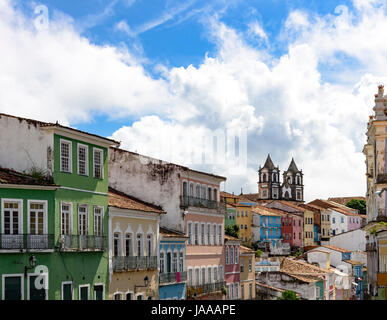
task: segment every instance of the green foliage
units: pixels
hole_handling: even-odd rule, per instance
[[[355,209],[358,209],[360,214],[366,214],[366,202],[363,200],[353,199],[346,203],[346,205],[347,207]]]
[[[230,226],[226,226],[225,231],[226,235],[232,236],[239,239],[239,226],[237,225],[234,225]]]
[[[45,170],[37,167],[35,166],[33,166],[29,169],[24,171],[24,173],[30,175],[30,176],[38,181],[43,182],[48,182],[52,183],[52,177],[49,176],[48,171]]]
[[[297,297],[295,292],[290,290],[289,290],[282,292],[282,297],[278,297],[277,300],[300,300]]]
[[[263,253],[264,252],[258,249],[255,251],[255,257],[260,257]]]
[[[298,256],[302,255],[302,251],[299,251],[294,254],[295,257],[300,257]]]
[[[227,296],[228,293],[227,288],[224,284],[221,289],[223,295]]]

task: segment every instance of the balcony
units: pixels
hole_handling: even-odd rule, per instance
[[[160,273],[159,276],[159,282],[160,284],[175,283],[183,282],[187,280],[187,272],[185,271],[181,272],[164,273]]]
[[[377,246],[376,243],[366,243],[366,251],[375,251],[377,250]]]
[[[188,196],[181,196],[180,199],[181,203],[181,207],[182,207],[186,208],[190,206],[217,210],[220,213],[225,213],[226,211],[226,205],[225,203],[212,200],[205,199]]]
[[[121,271],[142,270],[152,270],[157,269],[157,256],[117,256],[113,257],[113,271]]]
[[[65,251],[103,251],[107,248],[106,241],[106,236],[84,235],[61,235],[61,236],[59,241],[61,245],[61,249]]]
[[[22,250],[33,251],[38,250],[50,250],[54,249],[54,234],[35,235],[37,234],[0,234],[0,250]]]
[[[208,294],[216,292],[221,291],[223,286],[225,286],[225,282],[221,280],[221,282],[210,283],[198,285],[188,285],[187,288],[187,298],[192,298],[199,295]]]

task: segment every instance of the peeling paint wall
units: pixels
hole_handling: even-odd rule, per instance
[[[12,117],[8,117],[4,115],[0,115],[0,167],[12,169],[18,171],[22,171],[30,169],[33,167],[44,170],[49,169],[48,164],[53,165],[52,153],[53,147],[53,137],[42,130],[37,122]]]

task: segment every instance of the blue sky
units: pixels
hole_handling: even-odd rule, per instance
[[[55,121],[121,141],[123,148],[229,177],[225,188],[230,192],[256,192],[256,171],[270,153],[274,162],[282,170],[286,169],[292,157],[305,174],[306,199],[365,194],[363,145],[366,141],[365,133],[368,116],[372,114],[373,98],[378,84],[387,82],[387,44],[384,40],[387,27],[387,0],[275,0],[271,1],[255,0],[212,0],[165,1],[157,0],[88,0],[76,1],[50,0],[34,1],[0,0],[0,89],[8,94],[0,96],[0,112],[46,121]],[[200,151],[202,139],[225,128],[230,136],[244,129],[247,136],[247,167],[245,172],[238,172],[236,163],[195,164],[188,161],[186,147]],[[47,6],[50,25],[45,29],[33,28],[37,15],[34,11],[38,5]]]

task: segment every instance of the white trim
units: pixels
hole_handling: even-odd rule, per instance
[[[0,184],[0,189],[19,189],[38,190],[56,190],[60,187],[58,186],[52,186],[34,185],[25,185],[7,184]]]
[[[70,235],[73,234],[73,206],[72,202],[68,202],[62,201],[60,203],[60,235],[62,235],[62,231],[63,227],[62,222],[62,205],[69,205],[70,209],[69,216],[69,233]]]
[[[89,206],[88,204],[78,203],[77,210],[77,226],[78,226],[77,230],[77,234],[80,235],[80,223],[79,217],[80,219],[80,213],[79,209],[83,207],[87,208],[86,209],[86,213],[85,211],[86,217],[86,227],[85,225],[86,234],[82,234],[84,235],[88,235],[90,234],[89,229]]]
[[[48,289],[49,285],[48,281],[49,281],[48,273],[28,273],[27,276],[27,300],[30,300],[30,277],[33,276],[43,276],[47,279],[45,279],[45,284],[47,288],[46,290],[45,288],[45,300],[48,300]]]
[[[95,230],[95,215],[96,217],[95,209],[101,209],[101,215],[100,213],[101,219],[101,224],[100,228],[102,228],[101,232],[101,236],[105,235],[104,234],[104,216],[105,210],[104,206],[97,205],[93,205],[93,234],[96,235]]]
[[[96,300],[95,287],[96,286],[102,286],[103,288],[102,296],[102,300],[105,300],[105,284],[103,283],[96,283],[94,284],[93,285],[93,297],[94,299],[92,300]]]
[[[58,187],[56,188],[62,189],[74,191],[90,193],[95,194],[108,196],[108,193],[94,191],[81,189],[69,187],[63,186]]]
[[[2,300],[5,300],[5,278],[10,277],[20,277],[21,279],[21,300],[24,300],[24,274],[2,274]]]
[[[63,286],[63,285],[67,284],[71,284],[72,300],[74,300],[74,286],[72,281],[65,281],[61,283],[61,300],[64,300],[63,293],[64,293]]]
[[[72,141],[60,138],[59,141],[60,144],[59,145],[60,152],[59,157],[59,171],[61,172],[68,173],[72,173],[72,161],[73,163],[72,154]],[[69,171],[64,171],[62,167],[62,144],[69,144]]]
[[[16,202],[19,204],[18,213],[18,225],[19,233],[17,234],[23,234],[23,215],[24,217],[23,210],[23,199],[16,199],[6,198],[2,198],[1,201],[1,233],[4,234],[4,212],[5,208],[4,203],[7,202]]]
[[[81,288],[85,288],[86,287],[88,289],[87,294],[87,300],[90,300],[90,284],[85,284],[83,285],[79,285],[78,288],[78,300],[81,300]]]
[[[48,234],[48,220],[47,215],[48,205],[48,201],[46,200],[38,200],[30,199],[28,200],[27,201],[27,233],[30,234],[31,234],[30,225],[30,210],[31,212],[30,205],[33,204],[42,204],[44,205],[43,210],[43,234]]]
[[[89,176],[89,150],[88,145],[86,145],[81,143],[77,143],[77,171],[78,175],[85,176]],[[79,151],[80,147],[84,147],[86,149],[85,156],[85,174],[79,172]]]
[[[125,294],[121,291],[117,291],[113,293],[113,300],[116,300],[115,297],[118,293],[119,294],[121,295],[121,299],[119,300],[125,300],[123,298],[123,294]]]
[[[138,293],[135,295],[135,299],[136,301],[138,296],[142,296],[144,298],[140,300],[147,300],[145,298],[145,296],[146,298],[145,293],[141,292],[143,293]]]
[[[134,298],[135,296],[134,291],[129,290],[125,292],[125,300],[128,300],[126,298],[128,293],[131,293],[133,295],[133,299],[131,300],[136,300]]]
[[[104,178],[104,150],[102,149],[93,147],[93,178],[99,179],[103,180]],[[102,153],[101,158],[101,164],[100,162],[101,168],[101,177],[95,177],[95,163],[94,159],[95,151],[98,151]]]

